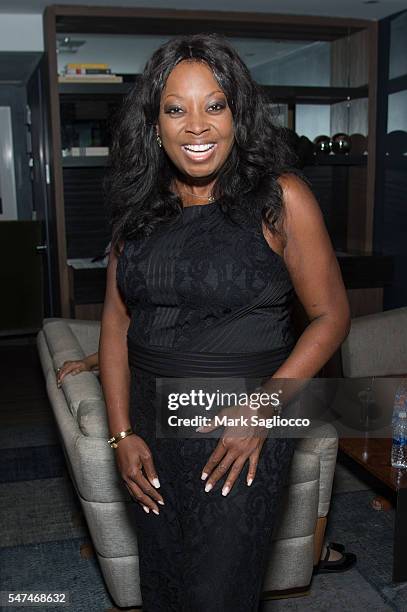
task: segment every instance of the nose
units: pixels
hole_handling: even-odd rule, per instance
[[[187,120],[185,128],[186,133],[192,134],[198,136],[204,133],[210,129],[207,118],[206,113],[196,109],[189,112],[187,116]]]

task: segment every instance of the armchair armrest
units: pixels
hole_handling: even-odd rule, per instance
[[[320,463],[319,500],[318,509],[318,517],[325,517],[329,510],[338,449],[338,440],[337,433],[334,427],[328,423],[322,425],[314,431],[314,437],[298,439],[297,448],[302,451],[315,453],[319,455]]]

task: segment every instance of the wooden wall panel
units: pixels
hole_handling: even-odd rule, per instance
[[[357,87],[368,84],[368,37],[367,30],[360,31],[338,39],[332,42],[331,47],[331,86]]]

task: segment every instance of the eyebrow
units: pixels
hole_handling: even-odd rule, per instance
[[[209,94],[205,97],[207,98],[211,97],[213,94],[218,93],[225,95],[223,91],[219,90],[214,90]],[[165,98],[167,98],[171,96],[173,96],[177,97],[182,100],[183,99],[184,99],[183,97],[179,95],[174,93],[170,93],[165,96]]]

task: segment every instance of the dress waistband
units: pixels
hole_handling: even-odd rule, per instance
[[[167,377],[222,377],[235,376],[258,377],[271,376],[289,355],[294,345],[266,351],[245,353],[241,352],[226,353],[181,351],[170,348],[153,348],[135,343],[128,335],[127,339],[128,351],[128,359],[130,367],[140,368],[158,376]]]

